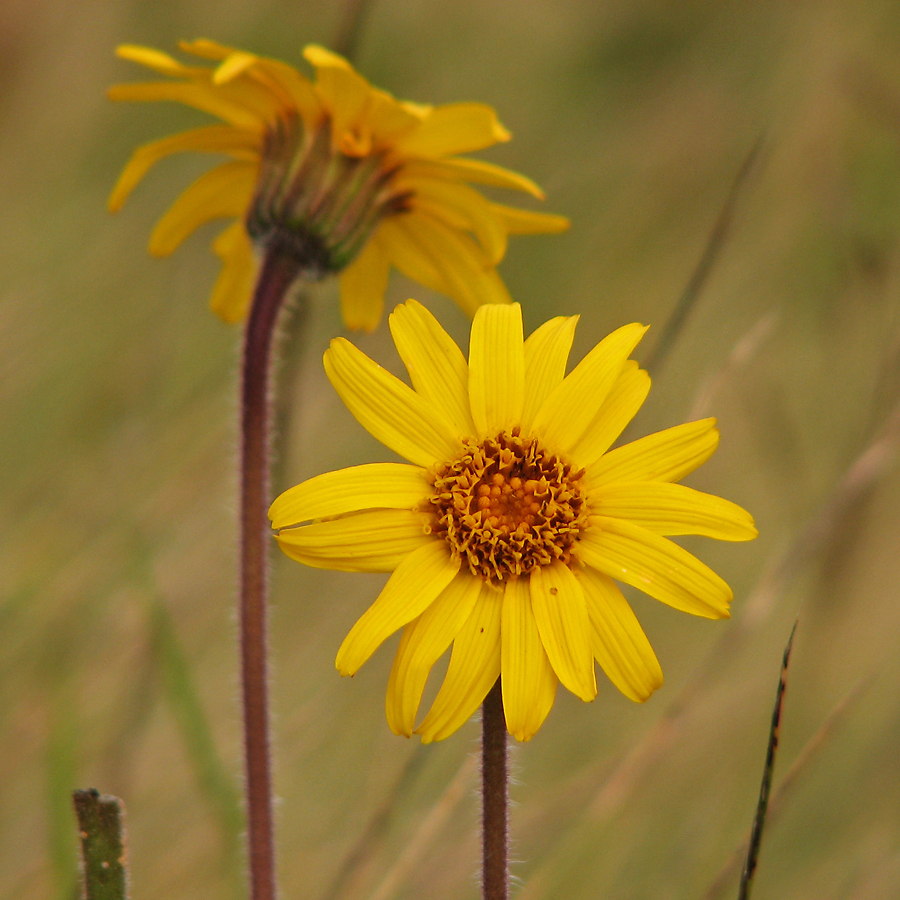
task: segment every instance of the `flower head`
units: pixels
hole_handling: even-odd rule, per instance
[[[325,355],[325,371],[339,395],[365,429],[413,464],[385,463],[359,466],[318,476],[281,494],[269,510],[277,540],[286,554],[313,567],[393,572],[377,600],[352,628],[337,654],[340,673],[353,675],[392,632],[403,629],[387,690],[387,718],[394,732],[409,735],[415,730],[427,742],[449,736],[477,709],[499,676],[508,731],[522,741],[533,737],[552,707],[558,682],[587,702],[596,696],[595,660],[624,695],[641,702],[663,683],[658,660],[614,578],[678,609],[708,618],[727,618],[732,592],[721,578],[666,536],[692,534],[737,541],[757,536],[750,514],[729,501],[676,484],[713,454],[719,439],[713,418],[681,425],[609,450],[646,398],[651,379],[629,356],[646,329],[638,324],[625,325],[600,342],[569,374],[565,372],[577,317],[551,319],[524,341],[519,305],[486,305],[477,310],[472,325],[468,360],[422,305],[410,300],[391,314],[390,327],[413,388],[388,373],[344,339],[335,339]],[[416,728],[416,715],[430,668],[454,644],[445,680],[429,712]]]
[[[505,254],[508,235],[564,231],[569,225],[564,217],[526,211],[491,202],[468,184],[477,183],[524,191],[541,199],[542,191],[528,178],[490,163],[458,156],[510,139],[491,107],[471,102],[434,107],[400,101],[364,80],[342,57],[313,44],[303,54],[316,71],[315,83],[285,63],[203,40],[180,44],[183,51],[216,63],[214,67],[184,65],[159,50],[129,45],[118,47],[118,55],[168,76],[169,80],[117,85],[108,92],[111,99],[133,101],[174,100],[218,117],[224,122],[167,137],[139,148],[126,166],[109,200],[110,209],[117,210],[155,162],[175,152],[192,151],[224,154],[232,158],[203,175],[181,195],[157,225],[150,239],[150,253],[168,256],[196,227],[216,218],[236,218],[212,244],[223,266],[212,295],[211,308],[227,321],[240,321],[246,314],[257,270],[254,251],[276,238],[301,260],[307,279],[341,271],[341,300],[344,322],[351,328],[375,329],[380,319],[390,266],[434,290],[449,295],[470,315],[482,304],[510,301],[495,268]]]

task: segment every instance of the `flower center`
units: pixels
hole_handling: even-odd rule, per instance
[[[558,560],[568,564],[574,546],[588,520],[580,482],[584,471],[573,472],[571,465],[544,450],[535,438],[522,438],[517,428],[480,442],[464,440],[464,453],[432,474],[434,492],[428,503],[436,518],[430,530],[444,538],[450,545],[453,553],[463,559],[473,574],[496,584]]]
[[[351,156],[332,146],[331,120],[326,118],[316,130],[307,129],[298,115],[288,115],[267,130],[261,157],[256,193],[247,216],[247,231],[257,244],[264,245],[275,236],[291,245],[307,270],[307,276],[323,276],[342,269],[353,260],[383,216],[405,211],[410,195],[398,191],[392,184],[398,168],[387,165],[384,151]]]

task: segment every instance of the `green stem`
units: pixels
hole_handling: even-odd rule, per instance
[[[483,878],[482,887],[484,900],[507,900],[509,892],[508,857],[508,810],[507,733],[502,700],[501,683],[499,678],[483,702],[482,717]]]
[[[243,354],[241,424],[241,508],[240,629],[250,881],[252,900],[274,900],[276,894],[268,702],[267,622],[268,554],[270,535],[267,513],[269,503],[270,417],[269,383],[274,332],[284,300],[303,269],[303,259],[292,242],[280,240],[276,234],[266,249],[246,328]]]

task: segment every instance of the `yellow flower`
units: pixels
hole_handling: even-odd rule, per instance
[[[469,182],[524,191],[542,199],[542,191],[528,178],[498,166],[456,155],[479,150],[510,138],[490,107],[472,102],[434,107],[399,101],[362,78],[342,57],[313,44],[303,54],[316,70],[315,83],[287,64],[203,40],[180,44],[183,51],[217,62],[216,67],[186,66],[159,50],[129,45],[118,47],[118,55],[175,79],[118,85],[109,90],[110,99],[130,101],[174,100],[218,117],[224,122],[167,137],[139,148],[126,166],[109,200],[110,209],[116,211],[155,162],[179,151],[222,153],[232,158],[203,175],[180,196],[156,226],[148,247],[153,255],[168,256],[196,227],[216,218],[237,218],[212,244],[223,266],[212,295],[211,308],[229,323],[246,316],[257,269],[254,250],[279,237],[303,263],[306,279],[339,272],[343,319],[350,328],[375,329],[380,319],[389,270],[392,265],[414,280],[451,297],[470,315],[483,303],[510,302],[506,288],[494,269],[505,254],[508,235],[564,231],[569,225],[564,217],[526,211],[491,202],[470,186]]]
[[[752,516],[731,502],[675,483],[708,459],[719,442],[714,418],[681,425],[609,450],[646,398],[651,379],[629,356],[646,329],[637,323],[622,327],[600,342],[566,377],[565,369],[578,317],[551,319],[524,341],[519,305],[481,306],[472,323],[468,360],[425,308],[411,300],[391,314],[389,326],[414,388],[386,372],[343,338],[334,340],[324,357],[327,376],[350,411],[373,436],[411,462],[364,465],[321,475],[283,493],[269,510],[277,539],[285,554],[311,566],[392,574],[381,594],[346,637],[335,661],[342,674],[353,675],[392,632],[403,629],[387,690],[387,718],[394,732],[408,736],[415,730],[425,742],[446,738],[471,716],[500,676],[507,727],[520,741],[532,738],[552,706],[558,681],[586,702],[596,697],[595,660],[626,697],[643,702],[662,682],[662,673],[651,646],[614,578],[678,609],[709,618],[727,617],[732,592],[722,578],[665,536],[695,534],[736,541],[756,537]],[[415,719],[429,670],[453,642],[445,680],[428,714],[416,729]]]

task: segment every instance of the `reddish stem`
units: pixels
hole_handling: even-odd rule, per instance
[[[268,705],[267,614],[268,549],[271,537],[267,514],[269,503],[269,433],[270,411],[269,382],[274,331],[283,302],[302,269],[302,262],[291,245],[274,240],[267,248],[257,282],[245,332],[241,396],[241,500],[240,633],[246,768],[246,782],[251,900],[274,900],[276,895]]]
[[[508,862],[508,810],[507,733],[502,700],[501,683],[499,678],[483,702],[482,716],[483,877],[482,888],[484,900],[508,900],[509,891]]]

